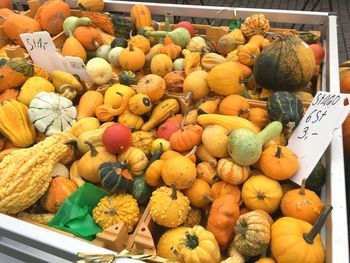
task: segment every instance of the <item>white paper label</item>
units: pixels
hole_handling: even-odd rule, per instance
[[[45,70],[50,73],[54,70],[59,70],[68,72],[74,75],[78,75],[81,80],[90,80],[85,69],[85,65],[81,58],[77,57],[63,57],[56,52],[56,48],[51,38],[51,37],[47,31],[39,31],[41,32],[29,33],[21,34],[20,36],[33,62]]]
[[[299,168],[297,173],[290,179],[301,186],[302,179],[303,179],[309,176],[327,148],[332,139],[334,131],[340,127],[345,120],[350,110],[350,105],[345,106],[344,101],[350,97],[349,95],[324,92],[318,92],[307,110],[298,126],[293,133],[288,143],[288,147],[298,156],[299,162]]]

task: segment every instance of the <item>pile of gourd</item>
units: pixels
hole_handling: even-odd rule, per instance
[[[67,17],[62,23],[62,28],[68,36],[61,51],[63,55],[78,56],[87,61],[86,68],[92,83],[79,82],[71,73],[59,71],[48,73],[23,58],[0,59],[0,131],[2,135],[0,142],[0,212],[43,223],[49,222],[67,197],[87,181],[109,191],[109,195],[100,200],[92,215],[96,223],[103,229],[122,222],[131,234],[140,218],[140,207],[148,205],[153,221],[166,230],[157,243],[157,255],[180,262],[243,262],[247,260],[258,262],[324,262],[325,251],[318,233],[329,211],[323,212],[324,205],[317,194],[324,184],[324,168],[320,162],[300,188],[287,181],[299,170],[298,158],[286,145],[289,136],[302,117],[303,107],[301,99],[289,91],[297,92],[308,85],[315,69],[322,61],[323,52],[315,53],[295,34],[281,34],[265,38],[270,25],[261,13],[247,18],[242,25],[213,43],[195,35],[194,26],[185,21],[171,31],[155,31],[152,27],[151,14],[146,6],[136,4],[131,11],[131,19],[89,10],[83,7],[83,18]],[[269,94],[266,108],[252,108],[247,98],[253,98],[260,91],[267,88],[275,92]],[[103,43],[99,30],[116,36],[110,45]],[[51,214],[34,214],[26,213],[38,209],[38,205]],[[138,31],[134,36],[130,33],[135,27]]]

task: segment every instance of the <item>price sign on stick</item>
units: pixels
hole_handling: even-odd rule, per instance
[[[301,185],[302,179],[308,177],[327,148],[332,139],[334,131],[340,127],[345,120],[350,110],[350,105],[346,105],[343,103],[347,100],[348,96],[344,94],[331,93],[327,92],[318,92],[303,117],[300,123],[293,133],[289,140],[288,147],[298,156],[299,162],[299,168],[297,173],[290,179],[293,181]]]
[[[81,58],[77,57],[63,57],[56,52],[56,48],[51,38],[51,37],[47,31],[40,31],[42,32],[29,33],[21,34],[20,36],[28,52],[34,63],[38,65],[45,70],[50,73],[54,70],[59,70],[68,72],[74,75],[78,75],[81,80],[89,80],[85,67],[85,65]]]

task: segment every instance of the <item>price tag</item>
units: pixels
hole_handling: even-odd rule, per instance
[[[299,162],[299,167],[298,172],[290,179],[301,186],[302,179],[308,177],[327,148],[332,139],[334,131],[340,127],[345,120],[350,110],[350,105],[345,105],[344,103],[348,96],[344,94],[338,94],[326,92],[318,92],[303,117],[301,121],[289,140],[288,147],[298,156]]]
[[[29,33],[21,34],[20,36],[28,52],[34,63],[38,65],[45,70],[50,73],[54,70],[59,70],[68,72],[74,75],[78,75],[81,80],[90,80],[86,71],[84,62],[78,57],[63,57],[56,52],[56,48],[51,38],[51,37],[47,31],[40,31],[42,32]]]

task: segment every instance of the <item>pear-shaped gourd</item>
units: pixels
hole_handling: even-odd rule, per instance
[[[86,61],[87,57],[86,51],[85,50],[81,43],[72,35],[69,35],[71,36],[67,38],[62,48],[62,50],[61,52],[63,56],[72,56],[79,57],[84,61]]]
[[[174,44],[181,46],[183,48],[185,48],[188,42],[190,41],[191,37],[189,32],[187,29],[180,27],[179,27],[170,32],[164,31],[148,31],[146,30],[142,32],[139,33],[141,33],[146,37],[151,37],[149,36],[158,37],[170,37]]]
[[[63,25],[63,29],[64,33],[68,36],[72,35],[76,27],[81,26],[87,26],[91,25],[91,19],[86,17],[80,17],[70,16],[65,19]]]
[[[251,165],[258,161],[261,155],[263,145],[280,134],[282,130],[282,123],[278,121],[274,121],[264,128],[261,132],[257,134],[250,129],[242,128],[236,129],[230,134],[227,147],[229,154],[234,162],[242,166],[246,166]]]
[[[83,92],[83,87],[79,81],[71,74],[67,72],[57,70],[50,72],[50,76],[56,92],[67,98],[71,100],[75,98],[75,97]]]

